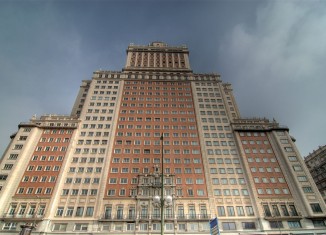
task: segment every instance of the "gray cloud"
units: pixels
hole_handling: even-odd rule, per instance
[[[246,116],[261,115],[269,117],[274,117],[283,124],[287,124],[298,140],[297,145],[304,155],[319,145],[326,144],[322,133],[326,132],[326,127],[321,121],[325,115],[325,104],[326,96],[324,90],[326,83],[324,76],[326,69],[324,62],[326,58],[326,33],[324,29],[326,27],[325,2],[315,1],[271,1],[266,5],[258,8],[255,25],[239,24],[230,31],[220,48],[220,53],[226,56],[224,66],[228,67],[228,76],[234,77],[233,83],[242,114]]]
[[[0,1],[0,105],[2,113],[0,117],[0,153],[4,150],[9,141],[9,135],[15,131],[19,122],[28,120],[33,114],[40,115],[46,113],[69,114],[82,79],[90,79],[92,72],[98,69],[121,70],[125,62],[125,50],[129,43],[146,44],[156,40],[164,41],[172,45],[187,44],[190,50],[191,64],[194,72],[221,72],[223,81],[232,83],[243,116],[259,116],[274,117],[281,123],[289,126],[292,134],[296,137],[298,146],[304,155],[321,145],[325,144],[323,120],[326,112],[323,103],[325,99],[324,89],[326,81],[324,78],[325,44],[326,9],[324,1],[265,1],[255,0],[211,1],[207,0],[197,1],[124,1]]]

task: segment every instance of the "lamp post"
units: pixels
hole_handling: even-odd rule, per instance
[[[164,197],[157,195],[153,197],[153,201],[155,205],[159,206],[161,210],[161,235],[165,234],[164,233],[164,207],[172,204],[172,200],[173,200],[172,196],[168,195],[169,196]]]
[[[164,152],[163,132],[160,138],[161,142],[161,152],[162,150],[161,159],[161,186],[160,184],[161,190],[161,195],[156,195],[153,197],[153,201],[155,205],[160,207],[161,211],[161,235],[164,235],[164,229],[165,223],[164,225],[165,220],[164,215],[164,208],[165,204],[167,206],[173,205],[172,204],[173,199],[172,196],[168,195],[165,197],[164,196],[164,154],[163,150]]]
[[[163,151],[164,151],[163,133],[162,132],[161,139],[161,149],[162,152],[161,157],[161,196],[160,200],[161,204],[160,203],[161,211],[161,235],[165,234],[164,233],[164,155]]]
[[[161,139],[161,146],[162,150],[161,159],[161,235],[165,234],[164,233],[164,155],[163,151],[164,151],[163,133],[162,132]]]

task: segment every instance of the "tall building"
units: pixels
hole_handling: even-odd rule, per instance
[[[306,156],[304,160],[319,190],[323,197],[325,202],[326,202],[326,145],[320,147],[316,150],[311,153],[307,156]]]
[[[2,234],[18,233],[21,225],[28,223],[36,226],[33,233],[52,234],[159,234],[162,228],[165,234],[210,234],[209,220],[217,217],[220,232],[224,234],[322,234],[325,230],[326,206],[296,147],[287,127],[266,119],[241,119],[230,83],[223,83],[218,74],[198,74],[191,71],[188,48],[184,46],[170,46],[161,42],[154,42],[147,46],[130,45],[127,50],[126,66],[120,71],[95,71],[91,80],[83,80],[70,116],[48,115],[33,118],[27,123],[21,123],[17,133],[11,136],[11,141],[2,158],[0,166],[0,228]]]

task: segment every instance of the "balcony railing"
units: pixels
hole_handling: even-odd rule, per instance
[[[104,215],[100,216],[100,220],[103,221],[114,221],[118,220],[133,221],[136,219],[136,215],[118,215],[102,214]]]
[[[161,215],[159,214],[148,214],[128,215],[114,215],[104,214],[100,217],[99,221],[114,221],[123,220],[127,221],[144,220],[161,220]],[[164,214],[164,219],[167,220],[181,220],[179,221],[186,220],[207,221],[209,221],[211,215],[207,214],[182,214],[184,215],[179,214],[175,215],[176,214]]]
[[[148,220],[150,218],[149,214],[140,214],[139,217],[139,219],[146,220]]]
[[[303,215],[299,212],[295,213],[290,213],[286,215],[278,214],[266,213],[264,214],[264,218],[267,220],[278,220],[282,218],[290,219],[291,218],[301,218],[302,216]]]
[[[15,213],[5,213],[0,219],[5,220],[17,220],[26,221],[38,221],[43,220],[44,216],[44,215],[33,214],[23,213],[25,214]]]
[[[180,220],[208,220],[210,219],[210,215],[206,214],[186,214],[182,215],[177,215],[177,219]]]

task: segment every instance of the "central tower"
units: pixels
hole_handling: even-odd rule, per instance
[[[190,68],[189,59],[189,52],[186,46],[174,47],[169,46],[165,43],[161,42],[154,42],[146,46],[138,46],[131,44],[128,46],[127,53],[127,61],[125,66],[124,71],[137,71],[176,72],[192,72]]]

